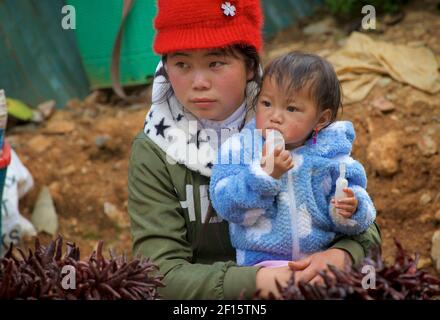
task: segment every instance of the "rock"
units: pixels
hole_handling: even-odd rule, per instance
[[[410,114],[413,116],[419,116],[423,113],[428,111],[431,108],[430,101],[427,101],[425,97],[420,95],[416,95],[415,97],[409,97],[408,102],[410,106]]]
[[[425,28],[421,25],[417,24],[413,29],[413,39],[418,39],[422,37],[426,32]]]
[[[94,105],[105,102],[107,99],[104,92],[97,90],[99,91],[95,91],[88,95],[84,100],[85,104],[88,105]]]
[[[395,107],[393,103],[382,96],[375,98],[372,102],[372,106],[384,113],[390,112],[395,110]]]
[[[423,41],[417,40],[419,41],[411,41],[407,42],[407,46],[414,47],[419,47],[426,46],[426,43]]]
[[[440,230],[437,230],[434,234],[432,238],[431,255],[432,261],[433,259],[435,269],[440,273]]]
[[[416,126],[406,126],[404,130],[406,130],[404,131],[408,133],[412,133],[419,132],[420,131],[420,127]]]
[[[52,144],[52,139],[48,137],[46,137],[42,135],[37,135],[28,141],[27,145],[35,152],[37,153],[41,153],[48,149]]]
[[[377,86],[378,85],[383,88],[384,87],[385,87],[389,84],[390,84],[392,80],[390,79],[392,78],[386,77],[381,77],[379,81],[377,82]]]
[[[426,205],[430,202],[431,202],[432,198],[430,194],[428,193],[423,193],[425,194],[421,194],[423,195],[421,196],[419,201],[421,205],[425,206]]]
[[[431,125],[433,126],[429,126],[425,127],[426,134],[431,136],[435,136],[438,131],[439,133],[440,129],[440,125]]]
[[[395,101],[397,99],[397,95],[393,93],[388,93],[390,94],[386,94],[385,97],[387,99],[391,101]]]
[[[53,121],[48,124],[45,130],[45,133],[52,134],[64,134],[72,132],[75,128],[74,124],[72,122],[63,120],[58,120],[60,121]]]
[[[337,45],[340,47],[344,47],[346,45],[347,41],[347,37],[342,37],[344,38],[339,38],[341,39],[337,40]]]
[[[436,154],[437,152],[437,144],[430,135],[424,134],[418,139],[417,145],[419,149],[424,156],[429,157]]]
[[[90,120],[95,118],[99,116],[100,112],[97,108],[88,108],[90,109],[86,109],[83,113],[83,116],[84,120]],[[93,123],[93,120],[92,121]]]
[[[56,181],[53,181],[49,186],[49,190],[52,197],[55,201],[60,201],[62,198],[61,186],[60,182]]]
[[[306,27],[302,30],[305,35],[313,35],[330,34],[334,31],[335,27],[334,20],[331,18],[327,18],[315,23],[311,24]]]
[[[386,14],[383,18],[383,22],[387,25],[394,25],[402,21],[405,15],[404,15],[403,11],[399,11],[393,14]]]
[[[41,111],[37,110],[32,110],[32,116],[30,120],[31,121],[35,123],[39,123],[39,124],[43,122],[44,121],[44,117]]]
[[[44,186],[40,192],[35,206],[32,215],[31,220],[38,232],[44,231],[53,236],[57,233],[58,227],[58,218],[56,212],[51,195],[47,186]]]
[[[46,119],[47,119],[54,113],[56,104],[55,100],[48,100],[38,105],[37,108],[42,114],[45,120]]]
[[[60,171],[61,175],[66,176],[76,172],[76,168],[73,164],[71,165],[67,166],[69,167],[64,168]]]
[[[67,107],[71,109],[77,109],[81,108],[83,104],[81,100],[75,98],[75,99],[68,100],[68,102],[66,104]]]
[[[376,128],[374,120],[372,118],[368,117],[366,120],[367,128],[368,132],[370,135],[374,135],[374,134],[376,130]]]
[[[418,218],[418,219],[420,222],[420,223],[424,224],[430,221],[432,217],[431,216],[429,213],[425,213],[421,215]]]
[[[438,209],[435,214],[434,218],[437,223],[440,223],[440,209]]]
[[[419,269],[426,268],[432,265],[432,261],[431,258],[427,257],[421,257],[418,262],[417,264],[417,268]]]
[[[125,228],[129,227],[129,224],[124,213],[119,210],[118,210],[116,206],[109,202],[105,202],[104,205],[104,212],[111,221],[120,228]]]
[[[100,135],[95,137],[95,144],[100,148],[104,148],[109,141],[111,140],[111,136],[109,135]]]
[[[372,140],[369,145],[367,149],[367,158],[369,162],[372,166],[376,172],[383,176],[391,176],[395,174],[399,169],[399,160],[398,143],[400,134],[394,131],[391,131],[383,136]]]

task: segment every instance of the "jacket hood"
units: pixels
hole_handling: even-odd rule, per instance
[[[326,158],[333,158],[339,155],[349,155],[352,150],[352,145],[355,138],[355,133],[353,125],[350,121],[336,121],[331,124],[319,132],[316,140],[316,144],[313,144],[312,138],[308,139],[303,147],[297,149],[299,153],[305,153],[320,156]],[[308,148],[304,148],[305,145]]]

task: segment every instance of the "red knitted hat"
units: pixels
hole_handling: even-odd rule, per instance
[[[236,44],[242,44],[254,46],[259,52],[262,47],[262,36],[261,32],[263,21],[262,11],[260,5],[260,0],[231,0],[227,1],[217,0],[158,0],[158,13],[154,22],[156,33],[154,44],[155,53],[162,54],[184,50],[218,48]]]

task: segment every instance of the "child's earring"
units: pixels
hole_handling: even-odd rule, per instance
[[[311,143],[316,144],[318,133],[319,132],[318,128],[315,128],[312,139],[314,140],[312,140],[313,142]]]

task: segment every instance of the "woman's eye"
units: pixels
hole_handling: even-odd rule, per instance
[[[188,68],[188,65],[186,63],[182,62],[177,62],[175,65],[179,68],[183,69]]]
[[[263,106],[268,107],[272,106],[270,105],[272,104],[268,101],[263,100],[262,102],[261,102]]]
[[[287,109],[287,111],[292,112],[298,111],[298,109],[296,107],[292,106],[288,106]]]
[[[212,68],[216,68],[221,66],[225,64],[224,62],[218,61],[214,61],[216,62],[212,62],[208,65]]]

